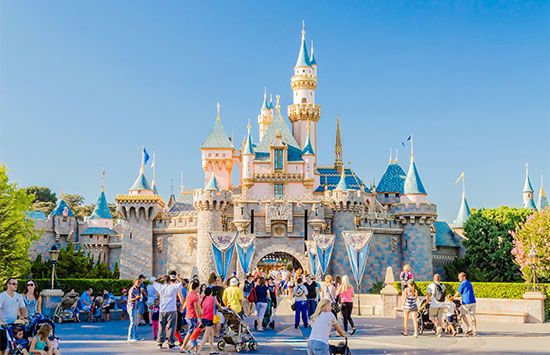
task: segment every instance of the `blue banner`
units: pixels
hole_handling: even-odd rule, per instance
[[[343,234],[349,259],[351,269],[358,288],[362,281],[366,268],[371,239],[374,233],[370,232],[356,231],[358,232],[344,232]]]
[[[248,274],[251,270],[250,270],[254,253],[254,249],[255,243],[251,242],[249,246],[245,247],[241,247],[238,242],[237,244],[237,248],[238,258],[241,266],[243,270],[244,274]]]
[[[330,244],[326,249],[322,249],[322,248],[318,246],[317,249],[317,254],[318,268],[323,276],[324,275],[325,275],[327,271],[333,248],[333,244]]]
[[[211,233],[210,236],[212,241],[212,245],[213,257],[216,270],[217,274],[225,280],[229,270],[235,247],[236,233],[234,234],[230,232],[221,232],[216,233]]]

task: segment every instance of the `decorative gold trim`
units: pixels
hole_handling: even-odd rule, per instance
[[[288,106],[288,116],[290,121],[293,122],[304,120],[310,120],[318,122],[320,118],[320,105],[314,104],[302,103],[297,104],[293,104]]]

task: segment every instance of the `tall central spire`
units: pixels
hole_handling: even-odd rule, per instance
[[[336,132],[335,153],[335,159],[334,166],[337,171],[341,171],[343,166],[343,150],[341,138],[340,123],[340,116],[338,113],[337,120]]]
[[[309,57],[305,40],[305,23],[306,22],[302,21],[301,42],[300,48],[297,60],[295,67],[310,67],[311,65],[310,61],[310,57]]]

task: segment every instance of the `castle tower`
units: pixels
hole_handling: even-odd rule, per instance
[[[398,163],[397,149],[395,155],[395,159],[392,159],[391,149],[390,152],[390,156],[388,165],[375,190],[376,192],[376,197],[379,202],[384,205],[389,205],[400,202],[400,197],[404,192],[405,172]]]
[[[548,206],[548,201],[543,185],[543,177],[541,174],[541,186],[539,191],[538,206],[539,211],[543,210],[545,208]]]
[[[340,122],[340,116],[338,113],[337,120],[336,130],[335,151],[335,155],[334,168],[339,172],[342,170],[343,166],[343,148],[341,139]]]
[[[320,106],[315,103],[315,93],[317,85],[317,64],[314,58],[309,56],[305,40],[305,27],[303,23],[302,30],[301,44],[296,64],[294,68],[294,74],[291,78],[291,87],[293,91],[293,104],[288,106],[288,113],[289,119],[292,123],[292,128],[293,134],[300,147],[304,147],[307,134],[307,121],[311,122],[311,140],[314,151],[317,151],[317,139],[316,141],[317,123],[320,118]]]
[[[141,164],[140,172],[136,180],[130,189],[127,195],[118,195],[115,200],[117,204],[117,211],[126,224],[121,242],[121,251],[120,262],[121,278],[132,279],[141,273],[149,276],[154,274],[153,265],[153,221],[164,208],[164,203],[161,197],[155,194],[145,176],[144,171],[146,160],[144,157]]]
[[[225,189],[221,189],[219,185],[215,174],[212,174],[204,189],[196,189],[193,196],[193,205],[198,214],[197,221],[197,254],[196,262],[199,274],[200,280],[207,280],[210,273],[215,272],[215,268],[211,246],[210,233],[223,231],[222,218],[223,214],[231,197],[231,193]]]
[[[335,234],[335,239],[332,260],[330,264],[328,273],[335,275],[341,275],[350,274],[350,267],[348,262],[337,262],[348,260],[345,241],[343,235],[343,231],[355,230],[355,217],[363,208],[363,191],[351,189],[348,181],[354,177],[346,174],[350,169],[341,169],[340,179],[336,188],[330,191],[325,191],[325,197],[329,202],[329,207],[333,210],[332,233]]]
[[[246,187],[250,186],[253,182],[253,164],[255,157],[253,145],[251,135],[251,126],[249,120],[247,127],[247,136],[245,140],[245,144],[242,150],[242,177],[243,185]]]
[[[401,223],[403,229],[402,240],[402,255],[404,264],[410,264],[415,275],[415,278],[419,280],[430,280],[433,274],[432,251],[431,227],[437,217],[436,206],[427,202],[427,194],[424,188],[414,161],[414,144],[411,137],[411,157],[409,169],[404,184],[404,194],[400,198],[401,202],[391,206],[390,212],[394,213],[396,217]]]
[[[79,242],[77,232],[77,220],[73,212],[68,205],[63,199],[60,198],[56,206],[52,211],[49,216],[54,234],[55,242],[60,242],[62,246],[65,246],[68,241],[69,241],[75,244]]]
[[[458,234],[463,235],[464,225],[468,218],[470,217],[471,213],[466,197],[465,190],[465,185],[464,178],[462,178],[463,187],[461,204],[456,218],[453,222],[453,230],[457,232]]]
[[[80,246],[86,253],[93,256],[94,260],[109,264],[110,258],[110,250],[109,248],[110,236],[116,234],[113,229],[113,222],[105,194],[104,185],[104,172],[101,179],[101,191],[98,199],[93,211],[86,221],[87,227],[85,230],[80,233],[81,237]]]
[[[231,180],[233,165],[233,159],[234,147],[225,130],[222,124],[220,114],[220,105],[218,102],[217,107],[217,114],[214,125],[209,134],[201,145],[202,162],[202,166],[204,173],[204,184],[206,185],[213,174],[216,176],[221,188],[229,190],[232,188]]]
[[[260,138],[260,142],[265,134],[269,126],[272,122],[273,116],[273,110],[272,97],[269,103],[267,101],[267,93],[264,87],[264,96],[262,104],[258,118],[259,130]]]
[[[536,206],[534,200],[534,191],[531,183],[530,180],[528,168],[528,164],[526,162],[525,169],[525,180],[524,187],[522,193],[523,198],[523,202],[522,206],[523,208],[534,209],[536,210]]]

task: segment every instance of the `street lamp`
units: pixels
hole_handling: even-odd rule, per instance
[[[536,291],[537,290],[536,283],[536,253],[535,246],[536,245],[532,244],[530,251],[528,255],[531,272],[532,278],[531,276],[532,287],[532,291]]]
[[[55,267],[58,259],[59,251],[56,245],[54,244],[49,251],[50,259],[52,262],[52,266],[51,283],[51,287],[52,291],[54,289],[55,273]]]

